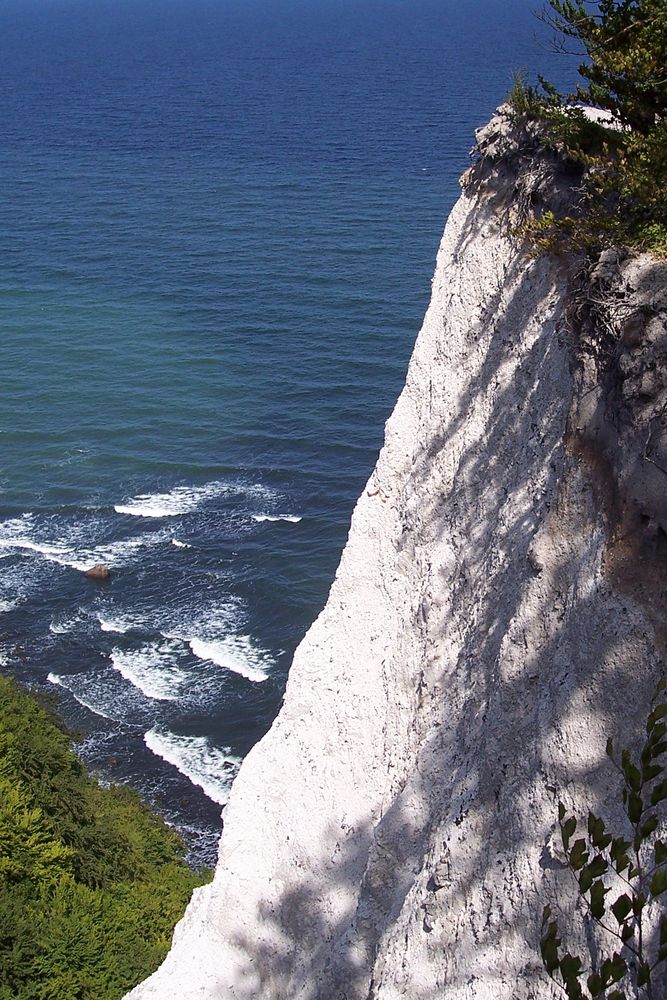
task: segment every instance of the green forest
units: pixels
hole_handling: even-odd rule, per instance
[[[126,787],[101,787],[87,772],[72,750],[72,737],[62,729],[54,710],[24,691],[9,678],[0,678],[0,1000],[107,1000],[118,998],[157,967],[168,950],[174,926],[182,914],[193,889],[209,876],[194,873],[182,859],[183,845],[179,838]]]

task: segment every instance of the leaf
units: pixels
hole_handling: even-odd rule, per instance
[[[651,745],[651,753],[653,758],[656,758],[662,755],[667,749],[667,740],[661,739],[661,741]],[[664,729],[667,733],[667,726],[661,725],[660,729]]]
[[[619,924],[622,924],[631,912],[632,910],[632,902],[630,898],[626,893],[617,898],[610,908]]]
[[[590,908],[592,916],[599,920],[604,916],[605,908],[605,894],[611,890],[605,888],[603,881],[600,879],[593,883],[590,892]]]
[[[588,819],[588,828],[589,836],[593,845],[600,850],[606,849],[612,841],[612,836],[605,833],[605,824],[603,819],[597,817],[591,812],[589,812]]]
[[[604,988],[602,980],[599,974],[593,973],[587,978],[587,987],[593,998],[598,997],[602,992]]]
[[[612,738],[608,738],[606,745],[606,755],[613,759],[614,751],[613,742]]]
[[[561,942],[558,938],[549,936],[541,940],[540,945],[540,949],[543,963],[547,972],[551,975],[559,966],[559,958],[558,949]]]
[[[621,766],[628,785],[631,790],[635,792],[639,792],[641,785],[641,775],[639,770],[633,763],[627,750],[623,750]]]
[[[575,871],[581,870],[588,859],[588,853],[585,840],[582,838],[575,841],[575,842],[570,852],[570,862]]]
[[[650,890],[653,897],[657,897],[667,890],[667,869],[661,868],[654,872],[650,884]]]
[[[641,817],[643,810],[643,803],[641,797],[636,792],[631,791],[628,797],[627,814],[630,821],[633,825],[638,823]]]
[[[594,878],[598,878],[605,874],[608,870],[609,866],[607,861],[601,854],[597,854],[587,866],[593,877]]]
[[[663,766],[655,764],[647,764],[642,766],[642,778],[645,783],[654,779],[660,775],[664,770]]]
[[[658,818],[656,814],[652,814],[643,822],[640,828],[639,833],[642,840],[646,839],[657,829],[658,823]]]
[[[559,966],[559,957],[558,950],[562,941],[558,936],[558,925],[556,920],[549,922],[540,940],[540,949],[543,962],[547,972],[551,975]],[[551,912],[549,907],[545,907],[545,916],[547,911]]]
[[[656,805],[667,797],[667,778],[654,786],[651,795],[651,804]]]
[[[587,865],[582,870],[579,879],[579,888],[581,895],[585,895],[591,888],[593,881],[593,877]]]
[[[629,922],[625,922],[621,930],[621,939],[623,944],[626,944],[634,935],[634,927]]]
[[[560,960],[560,971],[563,978],[566,981],[578,978],[582,975],[582,960],[577,956],[573,956],[568,953]]]
[[[649,737],[648,744],[651,747],[652,753],[655,753],[655,746],[661,742],[667,733],[667,725],[661,722],[661,723],[654,725],[651,730]]]
[[[624,959],[620,957],[616,952],[611,959],[606,959],[602,964],[600,971],[605,987],[620,981],[627,972],[627,965]]]
[[[657,705],[650,713],[647,719],[646,727],[647,733],[651,733],[654,728],[659,721],[667,716],[667,704],[663,703]]]
[[[613,839],[610,851],[610,855],[617,872],[622,872],[630,865],[630,861],[628,857],[627,852],[631,844],[622,837],[618,837]]]
[[[632,903],[633,915],[637,917],[641,914],[646,904],[646,898],[643,893],[637,893],[634,897]]]
[[[660,840],[656,840],[654,845],[655,857],[656,864],[659,865],[665,863],[667,860],[667,846]]]
[[[667,944],[667,913],[661,916],[659,927],[659,942],[661,946]]]
[[[561,824],[561,830],[563,847],[566,853],[568,852],[570,840],[576,829],[577,822],[575,817],[569,817],[565,822]]]
[[[644,986],[650,982],[650,968],[645,962],[640,962],[637,971],[637,985],[640,987]]]
[[[564,804],[559,800],[558,807],[558,815],[559,821],[561,824],[565,817],[566,811]]]

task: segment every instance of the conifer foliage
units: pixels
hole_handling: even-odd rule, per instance
[[[551,24],[565,37],[582,43],[589,58],[578,68],[587,85],[578,87],[578,96],[582,101],[610,111],[622,124],[646,136],[667,113],[667,6],[663,0],[602,0],[597,4],[588,4],[575,0],[550,0]]]
[[[584,57],[579,69],[582,80],[574,93],[564,96],[542,78],[541,91],[518,80],[509,99],[515,114],[543,122],[545,143],[581,166],[583,177],[581,197],[570,215],[558,218],[549,213],[533,220],[526,229],[540,251],[573,246],[594,251],[610,245],[624,245],[667,255],[667,0],[600,0],[596,3],[579,0],[550,0],[545,19],[555,29],[563,47],[576,46]],[[610,114],[608,122],[589,123],[580,105],[591,105]]]
[[[193,873],[182,860],[182,842],[131,790],[119,787],[103,788],[88,775],[72,750],[70,737],[61,729],[54,713],[6,678],[0,677],[0,1000],[115,1000],[156,968],[168,950],[174,925],[182,914],[193,888],[205,881],[204,875]]]

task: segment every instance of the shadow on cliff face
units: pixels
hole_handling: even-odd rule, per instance
[[[587,470],[564,447],[572,386],[563,319],[544,306],[565,284],[546,261],[531,265],[519,255],[502,274],[480,317],[469,324],[469,343],[483,355],[460,392],[442,410],[450,414],[437,431],[430,426],[425,449],[405,460],[402,495],[396,499],[406,539],[420,539],[414,557],[422,570],[422,590],[414,596],[422,664],[414,680],[414,702],[407,716],[404,773],[392,780],[393,798],[377,823],[368,825],[341,847],[336,821],[323,841],[341,848],[334,865],[324,856],[316,867],[327,872],[327,894],[308,871],[259,915],[271,932],[263,941],[236,939],[258,973],[262,997],[308,1000],[369,1000],[379,996],[434,1000],[438,997],[547,997],[551,990],[540,970],[538,943],[541,908],[547,898],[563,912],[563,926],[582,926],[573,909],[574,887],[548,845],[559,798],[584,816],[589,806],[618,825],[621,803],[603,750],[607,735],[627,744],[640,729],[660,666],[651,629],[632,590],[616,590],[600,571],[609,530]],[[497,208],[492,201],[477,207],[470,245],[477,239]],[[439,566],[429,558],[442,542],[455,553],[453,563]],[[530,345],[522,340],[537,308],[546,311]],[[594,939],[579,938],[578,948],[596,948]],[[351,902],[336,910],[335,894]],[[396,660],[387,669],[401,672],[402,664]]]

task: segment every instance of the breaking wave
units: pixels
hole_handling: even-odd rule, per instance
[[[154,727],[144,734],[144,742],[151,752],[173,766],[194,784],[201,788],[210,799],[220,805],[224,805],[228,801],[230,787],[240,765],[240,759],[232,755],[227,748],[219,749],[211,745],[205,737],[177,735],[167,730],[162,730]]]
[[[173,701],[178,700],[183,683],[187,678],[187,674],[178,664],[178,651],[174,643],[153,643],[142,646],[139,650],[129,651],[114,649],[111,653],[111,661],[113,668],[138,689],[148,698],[165,701]]]
[[[178,486],[166,493],[140,494],[124,503],[114,505],[114,510],[118,513],[135,516],[154,518],[172,517],[189,513],[199,508],[205,501],[227,495],[245,495],[249,497],[274,497],[273,492],[260,484],[244,485],[218,481],[199,486]]]
[[[253,520],[259,523],[266,522],[277,522],[282,521],[292,523],[298,523],[302,520],[302,516],[290,514],[279,514],[275,515],[267,514],[251,514],[252,520]]]
[[[82,678],[81,675],[64,676],[49,672],[47,676],[47,681],[52,684],[63,688],[69,692],[79,704],[95,714],[110,721],[115,722],[121,721],[111,714],[105,701],[95,697],[95,692],[89,678]]]
[[[255,683],[261,683],[268,679],[267,667],[271,665],[272,661],[269,655],[265,651],[255,648],[249,636],[230,635],[220,639],[209,639],[193,637],[188,640],[190,648],[195,656],[205,661],[211,662],[223,668],[238,674]]]

